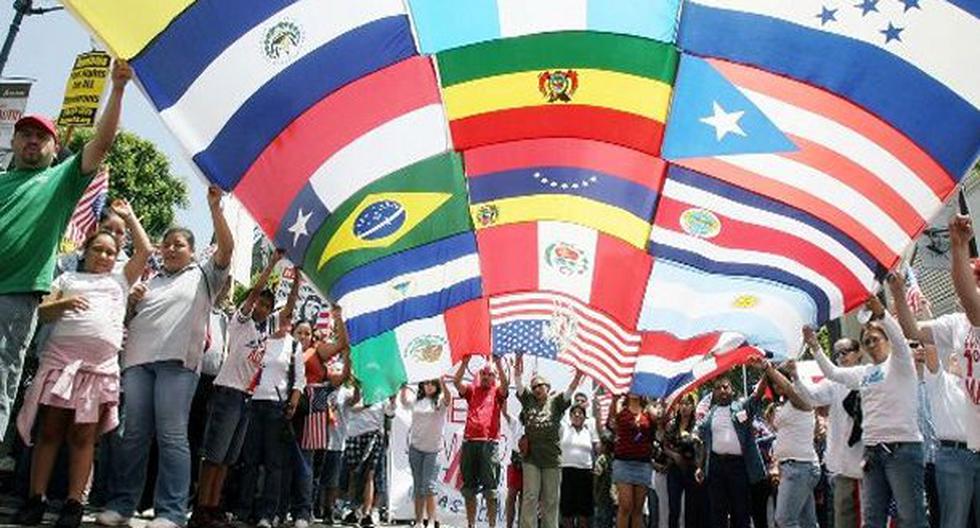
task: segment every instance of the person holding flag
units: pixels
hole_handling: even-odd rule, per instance
[[[50,290],[57,252],[62,236],[75,207],[112,145],[118,128],[124,88],[134,74],[125,61],[115,61],[111,75],[112,87],[108,100],[93,137],[81,151],[59,164],[52,166],[59,149],[56,126],[44,116],[28,115],[17,121],[11,145],[14,157],[14,169],[0,174],[0,237],[0,329],[0,363],[3,367],[0,377],[0,435],[6,431],[19,384],[26,350],[32,339],[36,326],[41,296]]]

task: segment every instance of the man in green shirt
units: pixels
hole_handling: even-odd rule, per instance
[[[559,494],[561,483],[560,457],[561,419],[571,404],[571,399],[583,375],[577,368],[573,379],[564,393],[551,394],[551,385],[542,375],[533,375],[529,389],[523,385],[523,355],[518,355],[515,365],[515,375],[518,399],[522,405],[521,419],[524,425],[526,449],[522,449],[523,486],[520,528],[537,528],[539,517],[533,513],[540,512],[541,523],[544,528],[558,528],[559,510]]]
[[[84,192],[112,144],[117,130],[121,111],[121,102],[125,86],[132,76],[131,68],[124,62],[117,60],[112,69],[112,89],[94,135],[81,152],[52,167],[59,148],[55,125],[47,118],[39,116],[26,116],[17,121],[11,145],[14,157],[14,169],[0,174],[0,299],[0,438],[5,433],[18,387],[25,353],[34,333],[37,319],[37,308],[42,295],[49,291],[60,240],[79,199]]]

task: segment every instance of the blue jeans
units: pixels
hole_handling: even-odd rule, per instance
[[[887,521],[889,500],[894,497],[897,507],[897,528],[919,528],[927,525],[924,495],[924,455],[922,442],[903,442],[866,446],[864,453],[864,475],[862,493],[864,528],[885,528]]]
[[[254,517],[258,520],[265,519],[272,520],[277,513],[282,489],[283,470],[287,454],[287,435],[285,431],[286,424],[281,403],[267,400],[252,400],[250,406],[250,414],[248,430],[242,455],[243,469],[241,495],[239,505],[244,508],[252,506]],[[255,490],[258,480],[260,465],[265,469],[263,486],[258,501],[253,501]],[[248,511],[240,511],[240,518],[248,517]]]
[[[775,522],[782,528],[817,528],[817,522],[814,498],[814,489],[820,478],[820,468],[816,463],[791,460],[786,460],[779,463],[780,477],[778,489],[775,516]]]
[[[155,515],[182,525],[186,524],[186,510],[189,495],[191,462],[188,434],[189,413],[198,380],[198,374],[185,368],[179,361],[161,361],[127,368],[122,375],[126,421],[117,456],[125,463],[112,465],[115,484],[106,508],[127,517],[132,516],[144,489],[149,450],[155,435],[159,453],[159,468],[155,486],[154,507]]]
[[[936,452],[936,474],[940,511],[941,526],[961,528],[967,525],[971,501],[980,506],[980,454],[961,448],[939,446]]]
[[[26,351],[31,341],[37,325],[37,308],[41,297],[37,294],[0,294],[0,366],[0,437],[1,441],[7,429],[18,390]]]
[[[312,520],[313,489],[313,450],[302,450],[296,441],[287,443],[282,476],[282,491],[278,508],[280,519],[285,519],[287,513],[291,514],[294,521],[299,519]]]

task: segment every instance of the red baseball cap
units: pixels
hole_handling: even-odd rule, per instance
[[[33,114],[31,115],[25,115],[16,122],[14,127],[15,131],[25,125],[32,125],[45,130],[48,132],[57,140],[58,136],[57,129],[53,121],[46,117],[39,115]]]

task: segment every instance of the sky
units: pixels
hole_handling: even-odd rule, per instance
[[[67,79],[76,55],[92,49],[92,43],[86,30],[65,10],[24,18],[3,73],[4,78],[25,77],[34,80],[27,106],[27,113],[39,113],[55,118],[59,112]],[[189,207],[176,213],[177,223],[193,230],[198,240],[210,240],[212,229],[206,199],[206,186],[175,139],[169,132],[150,103],[132,82],[127,88],[123,103],[121,127],[153,142],[170,160],[172,173],[188,183]],[[11,0],[0,0],[0,30],[5,38],[14,14]],[[35,7],[50,7],[57,4],[52,0],[35,0]]]

